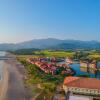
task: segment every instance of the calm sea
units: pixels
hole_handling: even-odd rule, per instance
[[[4,60],[3,61],[2,57],[3,59],[6,54],[6,52],[2,51],[0,51],[0,79],[1,81],[3,76],[3,72]]]

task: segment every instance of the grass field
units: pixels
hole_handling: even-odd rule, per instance
[[[42,55],[48,57],[72,57],[74,53],[73,52],[61,51],[50,51],[44,50],[46,51],[36,51],[35,54],[38,55]]]
[[[35,50],[34,55],[17,55],[18,58],[22,58],[25,59],[33,57],[73,57],[74,53],[75,52],[69,52],[65,51],[67,52],[63,51],[48,51],[44,50],[46,51],[36,51]]]
[[[18,58],[25,59],[33,57],[33,55],[17,55],[16,57]]]
[[[17,55],[18,58],[21,58],[25,59],[33,57],[72,57],[72,59],[75,55],[74,56],[75,52],[61,51],[52,51],[44,50],[42,51],[34,51],[32,55]],[[100,59],[100,54],[94,53],[90,53],[88,56],[89,58]]]
[[[89,57],[96,58],[100,58],[100,54],[93,54],[88,56],[91,56]]]

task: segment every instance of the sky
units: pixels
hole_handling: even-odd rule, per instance
[[[49,38],[66,39],[85,40],[95,40],[99,41],[100,39],[100,0],[0,0],[0,43],[13,43],[25,41],[34,39],[45,38]]]

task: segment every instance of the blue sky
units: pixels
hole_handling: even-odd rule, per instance
[[[49,38],[49,37],[61,39],[65,39],[92,40],[100,40],[100,0],[0,0],[0,42],[19,42],[33,39],[42,38]]]

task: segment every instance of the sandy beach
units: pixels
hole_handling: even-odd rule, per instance
[[[8,78],[9,74],[8,76],[8,71],[6,66],[4,62],[4,66],[3,70],[4,74],[3,72],[2,80],[0,80],[0,100],[4,100],[7,90],[8,86]]]
[[[27,89],[27,87],[26,89],[24,83],[25,71],[24,66],[22,65],[18,62],[17,61],[14,55],[8,54],[5,56],[10,57],[9,59],[4,61],[4,75],[3,75],[4,77],[2,81],[0,83],[0,100],[32,100],[30,99],[31,97],[30,93]]]

